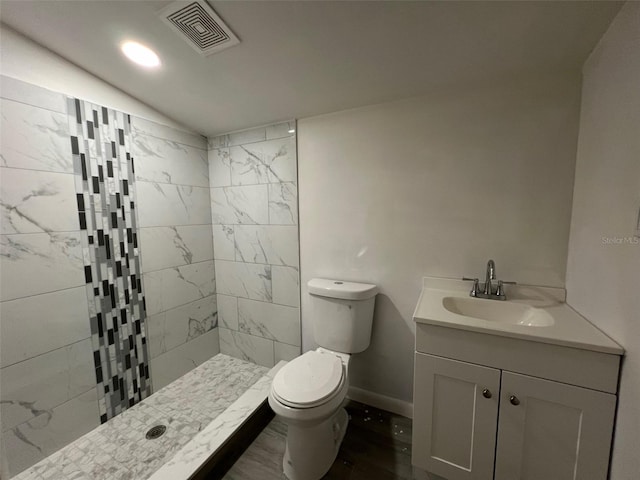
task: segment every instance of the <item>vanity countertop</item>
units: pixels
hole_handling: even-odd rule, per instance
[[[479,299],[469,297],[470,284],[461,280],[433,277],[425,277],[423,281],[423,289],[413,316],[415,323],[428,324],[501,336],[521,339],[576,348],[617,355],[624,355],[624,349],[614,341],[565,303],[565,290],[560,288],[520,285],[509,285],[505,287],[507,297],[507,301]],[[524,304],[544,311],[539,313],[551,316],[554,324],[547,326],[531,326],[492,321],[452,312],[444,306],[446,299],[473,302],[486,302]],[[501,305],[479,305],[479,307],[501,308]],[[503,305],[507,308],[519,305]]]

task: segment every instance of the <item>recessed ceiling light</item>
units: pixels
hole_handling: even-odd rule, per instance
[[[295,133],[295,129],[291,129],[287,131],[289,132],[287,133]]]
[[[160,65],[160,60],[157,54],[149,48],[137,42],[131,41],[127,41],[121,44],[121,49],[125,56],[135,63],[148,68],[156,67]]]

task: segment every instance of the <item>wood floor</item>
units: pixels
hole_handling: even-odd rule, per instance
[[[410,419],[352,401],[345,406],[350,416],[348,429],[337,458],[324,479],[330,480],[429,480],[427,474],[411,466],[411,445],[412,425]],[[285,479],[282,467],[282,460],[285,448],[286,426],[275,417],[258,436],[231,468],[224,477],[225,480],[278,480]]]

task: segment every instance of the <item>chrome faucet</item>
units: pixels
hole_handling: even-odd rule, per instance
[[[504,284],[516,284],[516,282],[498,280],[496,288],[494,289],[491,281],[496,279],[496,269],[494,260],[491,259],[487,262],[485,279],[485,283],[481,285],[478,278],[473,278],[463,277],[463,280],[473,282],[473,286],[470,292],[470,296],[478,298],[501,300],[506,300],[506,295],[504,289]]]
[[[489,295],[493,294],[493,289],[491,284],[491,280],[496,280],[495,269],[495,263],[493,259],[490,259],[487,264],[486,271],[485,282],[483,291],[484,295]]]

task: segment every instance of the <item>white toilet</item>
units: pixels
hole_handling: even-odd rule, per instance
[[[342,405],[348,391],[348,369],[351,354],[364,351],[370,344],[375,297],[378,288],[374,285],[323,279],[312,279],[307,284],[311,299],[311,313],[315,340],[320,347],[314,351],[309,351],[286,364],[274,377],[269,396],[269,404],[274,411],[288,426],[286,449],[283,461],[284,472],[289,480],[318,480],[329,470],[335,459],[347,428],[348,416]]]

